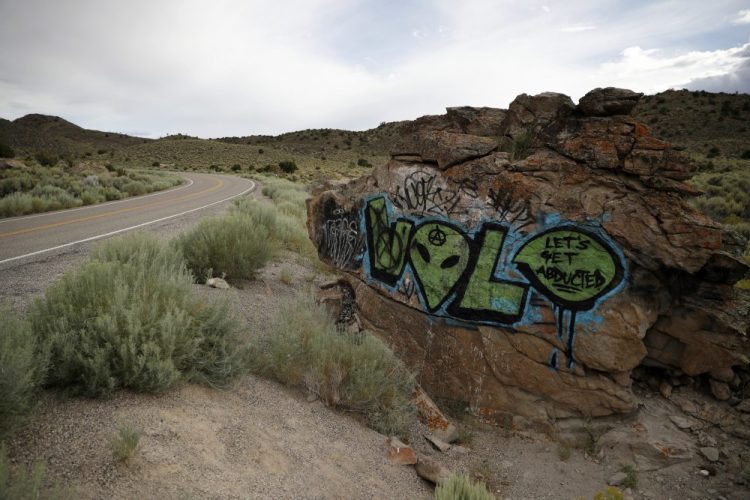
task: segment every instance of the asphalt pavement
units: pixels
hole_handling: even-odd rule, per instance
[[[166,220],[209,207],[250,192],[255,188],[255,183],[251,180],[233,176],[190,173],[181,173],[186,182],[168,190],[123,200],[59,211],[25,216],[0,219],[0,264],[29,260],[55,250],[96,240]]]

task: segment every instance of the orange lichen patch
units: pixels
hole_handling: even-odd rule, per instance
[[[427,401],[419,394],[415,392],[415,404],[417,407],[420,420],[432,430],[438,429],[439,430],[446,430],[451,423],[433,406],[435,404]]]
[[[416,454],[412,448],[402,442],[398,438],[390,437],[385,440],[386,456],[391,462],[401,465],[413,465],[417,463],[417,458]]]
[[[663,150],[671,148],[672,146],[670,143],[650,136],[642,136],[637,139],[636,143],[636,147],[640,149],[657,150]]]
[[[664,446],[656,445],[657,448],[661,457],[666,459],[673,455],[675,450],[672,448],[668,446]]]
[[[642,137],[646,136],[650,136],[650,129],[645,125],[637,122],[633,122],[634,127],[634,135],[639,138]]]

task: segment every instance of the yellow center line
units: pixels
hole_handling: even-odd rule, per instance
[[[122,209],[112,211],[80,218],[57,222],[31,228],[22,229],[3,233],[0,233],[0,238],[58,227],[87,221],[134,211],[180,201],[202,195],[220,189],[224,184],[223,180],[217,178],[217,184],[211,187],[192,194],[186,195],[173,199],[150,203],[133,207]]]

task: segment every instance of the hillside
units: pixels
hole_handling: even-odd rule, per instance
[[[39,152],[50,153],[60,155],[84,155],[88,152],[105,150],[119,149],[149,141],[149,139],[134,137],[118,133],[84,129],[59,117],[36,114],[30,114],[12,121],[0,119],[0,142],[12,147],[19,154],[31,154]]]
[[[58,117],[33,114],[11,121],[0,119],[0,142],[11,146],[18,156],[31,156],[40,152],[91,159],[101,158],[103,162],[138,167],[152,166],[157,162],[164,167],[179,169],[210,169],[218,171],[255,171],[278,172],[280,161],[293,161],[298,168],[296,175],[302,179],[360,176],[373,165],[387,161],[389,150],[406,122],[383,123],[378,127],[364,131],[352,131],[333,129],[310,129],[273,136],[259,135],[203,139],[180,134],[152,140],[117,133],[87,130]],[[636,118],[649,126],[655,136],[684,147],[699,160],[718,158],[732,159],[750,156],[750,95],[668,90],[658,94],[643,97],[633,113]]]
[[[744,154],[750,158],[750,94],[711,93],[703,91],[670,90],[655,95],[643,97],[633,112],[635,117],[650,127],[654,135],[684,147],[691,152],[715,157],[719,156],[738,157]]]

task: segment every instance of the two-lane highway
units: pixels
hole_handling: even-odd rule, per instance
[[[0,219],[0,264],[21,260],[62,248],[102,238],[159,222],[215,205],[250,192],[256,187],[253,181],[239,177],[191,173],[181,173],[188,181],[181,186],[153,194],[112,202],[73,209],[4,219]]]

